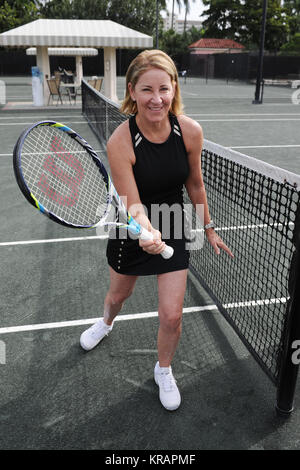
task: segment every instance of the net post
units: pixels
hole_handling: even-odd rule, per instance
[[[263,71],[264,50],[265,34],[266,25],[267,9],[267,0],[263,0],[263,8],[262,19],[260,41],[259,60],[257,72],[256,86],[255,93],[255,97],[253,101],[251,102],[254,104],[262,104],[262,98],[261,91]]]
[[[289,417],[293,409],[294,397],[300,360],[300,317],[299,313],[300,305],[300,205],[298,205],[294,231],[293,242],[295,246],[295,250],[292,258],[289,283],[290,299],[287,309],[287,318],[283,338],[282,354],[280,364],[277,392],[277,397],[276,410],[278,415],[284,417]]]
[[[85,100],[84,85],[83,81],[81,81],[81,89],[82,105],[82,114],[85,115]]]
[[[105,142],[107,142],[109,138],[108,123],[109,118],[108,109],[108,104],[106,101],[105,106]]]

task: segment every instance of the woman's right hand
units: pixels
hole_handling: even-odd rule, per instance
[[[155,254],[160,254],[165,248],[166,244],[161,239],[161,233],[157,230],[153,228],[152,227],[149,231],[151,232],[153,236],[153,240],[145,240],[139,239],[139,246],[145,251],[150,254],[157,255]]]

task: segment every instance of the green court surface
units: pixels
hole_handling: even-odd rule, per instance
[[[185,299],[182,337],[173,362],[173,370],[182,395],[182,406],[172,414],[161,407],[153,377],[153,368],[157,359],[156,336],[158,326],[156,277],[139,278],[135,290],[116,321],[113,331],[98,347],[88,353],[79,348],[80,333],[102,314],[102,307],[108,284],[108,271],[105,254],[106,239],[95,238],[97,232],[88,230],[78,231],[61,227],[41,215],[26,202],[15,181],[12,164],[13,147],[22,130],[35,121],[51,119],[65,123],[82,135],[95,149],[99,149],[99,143],[81,113],[80,98],[76,106],[52,106],[42,109],[32,106],[30,77],[2,77],[7,83],[7,104],[0,109],[0,214],[1,220],[0,253],[0,290],[1,294],[0,333],[0,449],[166,450],[247,449],[300,449],[298,433],[300,422],[299,385],[295,397],[295,409],[287,422],[278,418],[274,410],[276,390],[219,312],[210,298],[190,275]],[[254,85],[189,78],[181,86],[186,113],[201,123],[205,138],[293,172],[300,174],[300,140],[299,135],[300,105],[291,104],[292,89],[265,87],[263,105],[253,105]],[[124,93],[124,77],[118,77],[118,95],[121,100]]]

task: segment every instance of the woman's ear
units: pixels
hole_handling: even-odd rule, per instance
[[[135,96],[132,84],[131,83],[130,81],[128,84],[128,88],[132,101],[135,101]]]
[[[174,98],[176,93],[176,89],[177,85],[176,81],[172,81],[173,89],[173,100]]]

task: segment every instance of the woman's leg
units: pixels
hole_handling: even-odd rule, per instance
[[[157,342],[158,346],[158,361],[154,370],[154,377],[155,381],[159,387],[159,395],[162,405],[168,410],[175,410],[180,406],[181,400],[181,396],[172,373],[172,369],[170,365],[177,347],[181,332],[182,311],[185,291],[186,287],[187,270],[182,270],[164,274],[158,276],[159,306],[159,319],[160,323]]]
[[[137,278],[137,276],[124,275],[117,273],[111,268],[109,268],[110,272],[110,286],[104,302],[104,310],[103,319],[101,318],[93,325],[81,334],[80,341],[82,348],[89,351],[99,344],[102,339],[109,334],[112,329],[112,324],[114,319],[121,309],[125,300],[131,295]]]
[[[116,272],[109,266],[110,276],[110,286],[105,299],[104,304],[104,321],[107,325],[111,325],[113,321],[116,316],[120,311],[125,301],[132,293],[138,276],[126,275],[120,274]]]
[[[160,367],[166,367],[170,366],[173,357],[180,337],[181,331],[182,312],[185,292],[186,288],[187,270],[176,271],[159,275],[158,276],[159,309],[158,310],[160,323],[159,327],[157,344],[158,348],[158,357]]]

